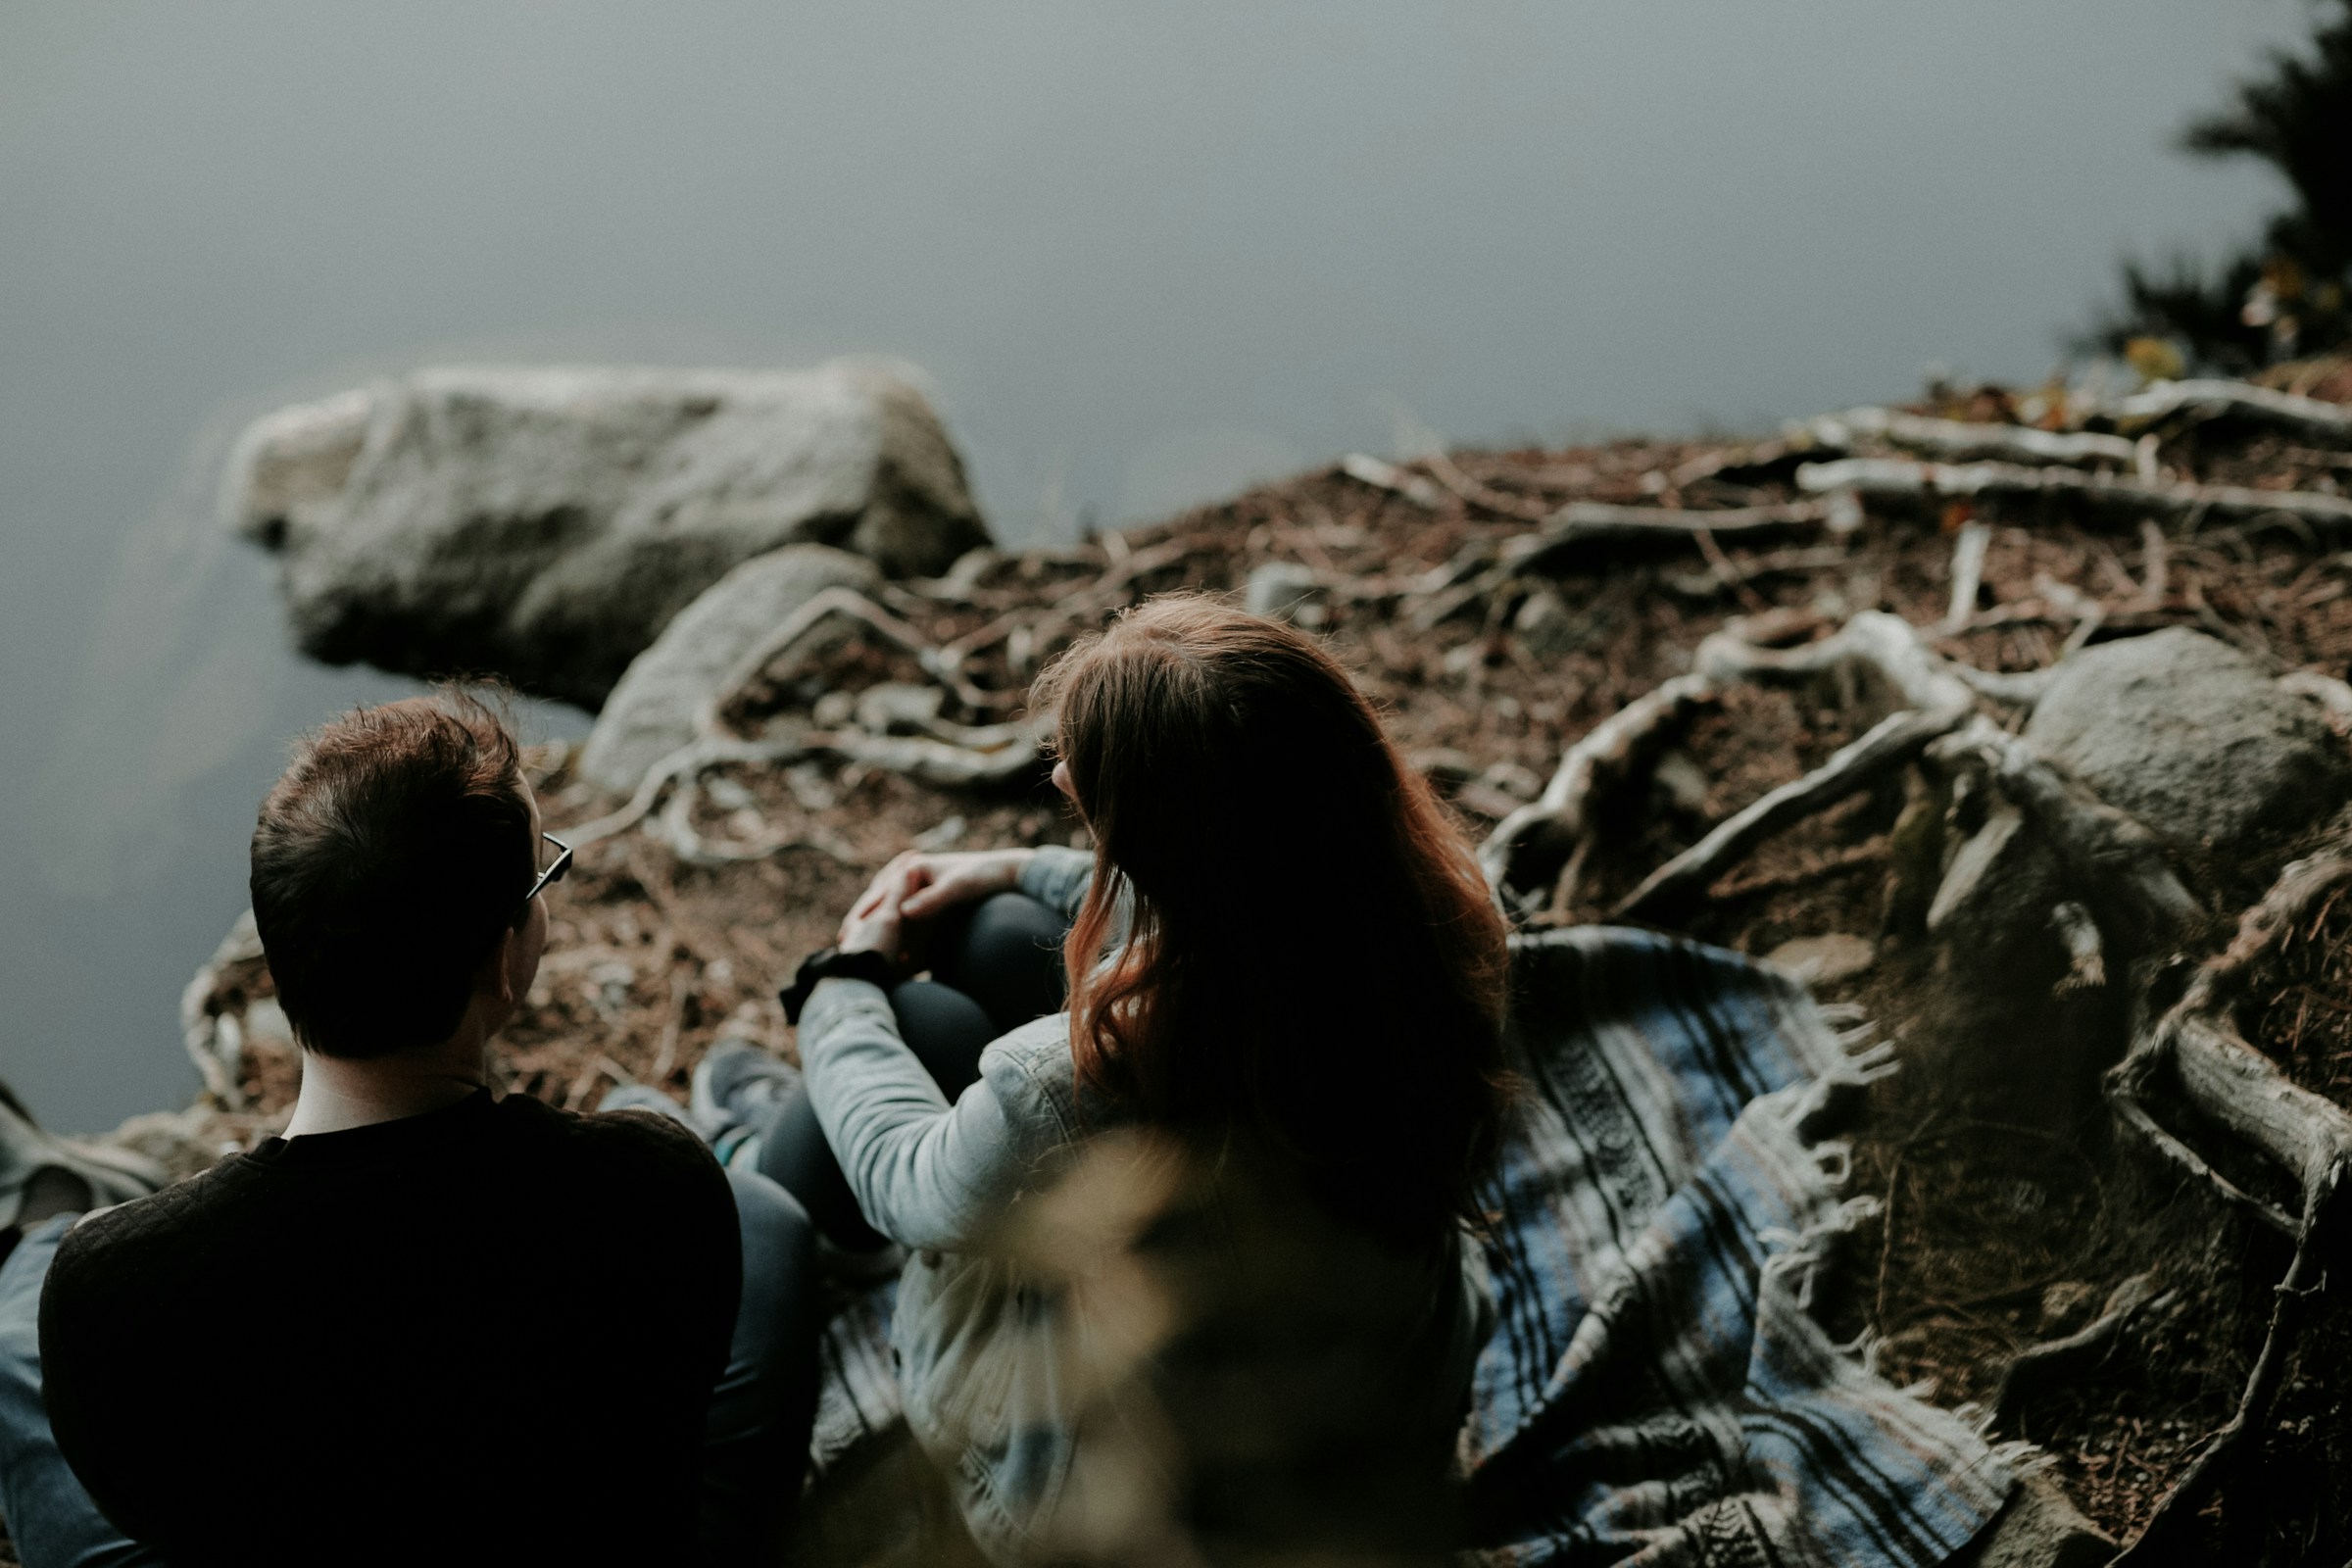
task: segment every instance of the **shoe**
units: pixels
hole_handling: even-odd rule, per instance
[[[58,1167],[81,1179],[92,1192],[92,1208],[110,1206],[151,1194],[167,1184],[168,1177],[163,1168],[136,1154],[54,1136],[39,1127],[12,1091],[0,1083],[0,1227],[14,1227],[21,1209],[27,1181],[43,1167]]]
[[[692,1072],[689,1113],[714,1147],[728,1139],[728,1134],[764,1131],[802,1080],[801,1069],[751,1041],[734,1036],[716,1041]]]

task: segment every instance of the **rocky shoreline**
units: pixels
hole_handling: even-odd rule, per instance
[[[2352,1127],[2352,906],[2342,808],[2352,794],[2352,568],[2336,548],[2352,524],[2352,367],[2307,367],[2299,385],[2169,384],[2109,405],[1995,388],[1938,389],[1914,409],[1849,411],[1754,442],[1619,442],[1577,450],[1434,454],[1404,466],[1361,456],[1149,526],[1060,549],[993,548],[912,375],[861,363],[792,377],[714,372],[435,371],[271,416],[241,445],[224,511],[285,561],[290,606],[305,648],[420,672],[490,667],[528,689],[603,703],[589,742],[533,750],[534,780],[582,844],[540,983],[501,1048],[508,1088],[585,1107],[617,1082],[670,1089],[724,1033],[793,1049],[772,989],[876,866],[908,845],[1071,842],[1079,831],[1045,786],[1027,682],[1055,647],[1142,595],[1181,586],[1230,592],[1325,634],[1462,814],[1524,921],[1638,920],[1788,962],[1899,1042],[1904,1064],[1853,1135],[1854,1186],[1885,1217],[1826,1311],[1887,1372],[2042,1446],[2075,1503],[2120,1541],[2164,1515],[2185,1541],[2349,1529],[2352,1427],[2324,1375],[2348,1339],[2341,1306],[2326,1300],[2280,1330],[2270,1285],[2299,1266]],[[182,1020],[207,1089],[197,1107],[127,1123],[118,1137],[187,1169],[267,1133],[290,1102],[298,1060],[249,931],[237,931],[189,986]],[[2260,1522],[2234,1469],[2257,1447],[2272,1474],[2309,1478],[2300,1509]],[[2232,1122],[2231,1071],[2284,1110]],[[2212,1446],[2245,1405],[2256,1431]]]

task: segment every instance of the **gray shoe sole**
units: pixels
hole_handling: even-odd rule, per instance
[[[690,1079],[689,1114],[714,1143],[729,1130],[765,1122],[765,1115],[801,1079],[801,1070],[754,1043],[735,1037],[717,1041],[695,1067]]]

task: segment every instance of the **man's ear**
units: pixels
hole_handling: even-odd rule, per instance
[[[513,982],[513,961],[514,946],[520,939],[519,930],[512,925],[503,929],[498,943],[489,956],[486,970],[477,983],[477,987],[504,1006],[511,1007],[518,1001]]]

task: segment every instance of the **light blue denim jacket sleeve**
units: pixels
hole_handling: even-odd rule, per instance
[[[830,978],[814,987],[800,1023],[799,1046],[813,1108],[862,1211],[876,1230],[910,1249],[964,1250],[983,1245],[988,1230],[1015,1199],[1050,1182],[1075,1139],[1068,1087],[1066,1023],[1058,1017],[1038,1020],[992,1044],[980,1057],[980,1078],[952,1104],[900,1036],[885,991],[865,981]],[[1067,915],[1075,913],[1091,880],[1093,858],[1082,851],[1042,847],[1023,872],[1020,889]]]
[[[1095,857],[1089,852],[1065,847],[1046,846],[1038,848],[1020,879],[1020,891],[1055,909],[1064,919],[1074,919],[1091,886]]]

